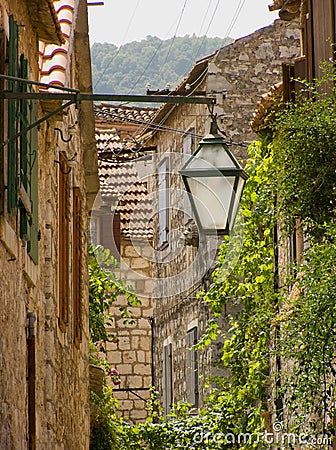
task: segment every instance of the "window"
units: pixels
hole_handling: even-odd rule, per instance
[[[73,190],[73,314],[74,336],[74,342],[77,348],[78,348],[82,339],[82,313],[83,281],[83,222],[82,218],[83,210],[83,198],[79,188],[75,187]]]
[[[193,346],[197,343],[197,327],[194,327],[187,332],[186,339],[186,401],[191,404],[197,409],[199,401],[198,382],[198,364],[197,351],[191,348]]]
[[[168,161],[166,158],[159,164],[158,179],[158,211],[159,233],[159,247],[162,248],[168,246],[169,220],[169,180]]]
[[[70,209],[69,201],[70,191],[69,168],[66,156],[64,152],[60,152],[59,157],[58,196],[58,222],[59,226],[58,235],[58,268],[59,290],[59,324],[60,328],[64,333],[67,322],[68,324],[69,308],[69,298],[70,294],[69,289],[69,241]]]
[[[38,241],[39,237],[38,224],[38,130],[36,126],[20,137],[19,180],[18,191],[20,214],[20,237],[27,242],[27,249],[28,253],[36,264],[38,263]],[[20,102],[20,131],[24,130],[28,126],[36,122],[38,115],[38,110],[37,101],[29,101],[22,99]],[[28,79],[28,66],[27,62],[21,54],[20,63],[20,74],[21,78]],[[27,85],[22,84],[22,91],[28,91]]]
[[[0,214],[4,214],[4,209],[5,201],[4,197],[5,189],[5,169],[4,171],[5,164],[4,151],[0,151]],[[6,64],[6,38],[5,31],[0,28],[0,73],[4,74],[7,73]],[[0,142],[4,142],[7,135],[5,132],[6,122],[7,124],[6,117],[7,113],[5,104],[7,103],[0,100]],[[2,79],[0,79],[0,90],[5,90],[5,81]]]
[[[190,155],[194,153],[195,149],[195,130],[194,128],[190,128],[183,137],[183,154],[186,155]]]
[[[191,127],[183,137],[183,145],[184,165],[190,157],[190,155],[194,153],[195,149],[195,129]],[[183,205],[184,219],[184,223],[187,223],[193,216],[191,205],[191,202],[189,198],[189,194],[185,191],[183,198]]]
[[[164,410],[165,414],[169,413],[171,409],[173,401],[173,391],[172,368],[172,344],[170,343],[164,346],[163,363],[163,372],[164,376],[163,385]]]
[[[24,99],[9,99],[8,103],[6,131],[2,126],[2,137],[4,141],[8,140],[7,149],[7,162],[4,153],[1,161],[3,169],[7,163],[7,177],[5,182],[4,170],[2,170],[1,183],[1,193],[7,183],[7,212],[13,215],[20,213],[20,236],[27,246],[27,250],[34,263],[38,264],[38,242],[39,238],[38,221],[38,128],[34,127],[28,131],[24,131],[36,122],[38,115],[38,106],[37,101]],[[9,21],[8,66],[8,75],[28,80],[29,72],[28,63],[23,54],[18,59],[18,26],[11,15]],[[31,88],[25,82],[8,81],[8,90],[26,92]],[[4,213],[4,197],[2,194],[1,203],[1,209]],[[4,61],[1,68],[6,72]],[[7,41],[3,35],[2,42]],[[17,138],[18,133],[22,134]]]
[[[121,238],[120,223],[120,213],[115,213],[113,214],[110,212],[99,216],[99,243],[105,248],[109,249],[111,255],[119,261],[120,259],[120,242]]]
[[[7,203],[8,213],[17,208],[17,187],[18,165],[18,140],[14,139],[9,142],[7,146],[8,152],[8,180]],[[18,62],[18,24],[14,21],[13,16],[9,16],[9,62],[8,75],[16,77],[20,76]],[[8,139],[10,139],[18,133],[19,127],[19,123],[18,118],[20,113],[19,108],[20,105],[19,100],[11,99],[8,102]],[[14,91],[18,89],[18,83],[10,80],[8,84],[9,90],[14,90]]]

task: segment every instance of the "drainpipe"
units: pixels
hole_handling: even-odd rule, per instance
[[[151,327],[151,381],[152,387],[155,388],[155,373],[154,354],[154,349],[155,341],[154,332],[154,328],[155,324],[154,317],[151,317],[147,319],[149,320]]]
[[[27,373],[28,377],[27,382],[28,410],[28,450],[36,450],[36,355],[35,348],[36,326],[36,314],[33,312],[28,312],[27,315],[27,367]]]

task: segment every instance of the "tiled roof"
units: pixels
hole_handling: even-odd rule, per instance
[[[289,21],[296,19],[300,17],[300,12],[302,0],[273,0],[273,4],[269,5],[269,9],[270,11],[274,11],[279,10],[279,16],[282,20]]]
[[[140,151],[141,146],[141,142],[136,140],[135,138],[126,138],[122,141],[119,134],[115,128],[108,129],[107,127],[102,129],[96,129],[96,144],[98,152],[98,156],[100,160],[107,160],[111,162],[122,162],[129,161],[133,159],[144,155],[144,153]]]
[[[147,124],[151,122],[153,118],[157,111],[157,108],[141,107],[133,107],[114,105],[102,103],[95,105],[95,111],[96,121],[100,122],[101,121],[105,123],[125,123],[139,125],[139,129],[140,128]]]
[[[39,59],[40,81],[52,85],[65,86],[66,76],[66,70],[68,62],[69,43],[74,17],[74,12],[77,0],[54,0],[53,5],[59,24],[60,37],[62,40],[62,45],[47,44],[43,41],[39,41]]]
[[[142,142],[138,138],[133,136],[141,132],[146,123],[150,122],[156,110],[151,108],[120,106],[108,104],[95,105],[96,129],[96,142],[98,153],[98,168],[102,200],[108,203],[118,202],[117,210],[120,214],[121,228],[121,234],[126,237],[148,239],[153,238],[153,228],[151,222],[152,210],[145,184],[141,180],[137,171],[137,164],[134,160],[144,155],[141,151]],[[122,140],[120,136],[125,136]]]
[[[152,238],[153,234],[153,228],[151,222],[152,210],[148,195],[147,189],[140,179],[136,169],[136,163],[132,162],[119,163],[119,164],[99,160],[99,170],[100,190],[103,201],[112,202],[118,199],[118,205],[116,210],[120,213],[121,229],[122,236],[136,238]]]
[[[274,112],[278,108],[279,103],[282,99],[283,91],[283,83],[279,83],[274,85],[268,93],[263,94],[260,101],[258,102],[251,125],[252,130],[256,133],[260,132],[267,127],[271,120]]]
[[[211,54],[195,62],[195,63],[191,70],[181,83],[176,87],[175,92],[181,95],[186,95],[186,88],[188,85],[193,87],[191,90],[187,91],[190,95],[200,86],[204,79],[207,73],[209,63],[218,53],[219,50]],[[153,122],[158,123],[164,122],[165,119],[169,114],[175,107],[174,105],[167,103],[162,105],[153,118]],[[154,129],[154,132],[158,129]]]

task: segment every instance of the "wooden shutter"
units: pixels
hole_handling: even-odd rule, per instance
[[[17,190],[18,178],[18,141],[16,139],[8,143],[8,194],[7,207],[9,212],[10,212],[17,207],[17,196],[18,188]],[[9,75],[17,77],[18,75],[18,26],[12,15],[9,18]],[[18,130],[19,100],[10,99],[8,102],[8,139],[9,139],[17,134]],[[17,91],[17,82],[11,81],[9,83],[9,90]]]
[[[164,379],[164,409],[165,415],[169,413],[171,409],[173,401],[173,391],[172,368],[172,344],[164,345],[164,356],[163,354],[164,359],[163,363]]]
[[[158,211],[159,233],[159,245],[161,246],[168,243],[169,221],[169,181],[168,162],[167,158],[160,163],[158,177]]]
[[[34,263],[38,265],[38,242],[39,238],[38,219],[38,128],[35,127],[20,136],[19,194],[20,198],[20,238],[27,240],[27,250]],[[38,105],[36,100],[32,100],[20,99],[20,111],[19,120],[21,132],[31,124],[37,121],[38,115]],[[20,77],[24,79],[28,79],[28,63],[22,54],[20,60]],[[31,87],[28,88],[26,83],[20,83],[20,92],[32,91]]]
[[[107,214],[100,216],[99,220],[100,228],[100,236],[99,240],[101,245],[105,248],[110,250],[111,255],[115,257],[118,260],[120,260],[120,213],[113,214]]]
[[[24,191],[25,198],[29,199],[28,178],[28,157],[29,153],[28,146],[28,133],[23,133],[20,137],[20,159],[19,182],[19,191]],[[27,211],[22,201],[19,202],[20,210],[20,238],[28,241],[28,213],[30,213],[31,208]],[[29,124],[28,113],[28,101],[25,99],[20,99],[20,132],[26,128]],[[27,80],[28,74],[28,63],[22,54],[20,60],[20,77]],[[20,83],[20,92],[27,92],[27,85],[24,83]]]
[[[290,102],[295,100],[295,88],[293,80],[294,76],[294,66],[290,64],[284,63],[282,65],[283,93],[283,100],[286,102]]]
[[[58,214],[59,229],[58,242],[58,256],[59,290],[59,323],[60,329],[64,332],[68,323],[69,311],[69,298],[70,294],[69,289],[69,225],[70,221],[69,200],[70,189],[69,176],[69,169],[66,156],[64,152],[60,152],[59,157],[60,164],[59,169],[58,198],[59,205]]]
[[[77,348],[82,341],[82,307],[83,285],[83,221],[82,217],[83,211],[83,198],[79,188],[77,187],[73,189],[73,314],[74,336],[74,342]]]
[[[195,407],[198,407],[198,366],[197,351],[190,348],[197,343],[197,326],[187,332],[186,339],[186,386],[187,402],[191,404]]]
[[[38,213],[38,199],[39,201],[38,188],[39,185],[38,180],[39,177],[38,172],[38,127],[33,127],[29,133],[29,144],[28,167],[29,189],[29,195],[32,209],[31,216],[29,223],[29,231],[28,252],[35,264],[38,264],[38,248],[39,236]],[[37,101],[30,101],[29,106],[30,118],[29,120],[31,124],[36,121],[38,116],[38,106]]]
[[[5,170],[4,172],[5,165],[5,161],[3,147],[0,153],[0,214],[3,214],[4,210],[5,200],[4,202],[5,194]],[[6,37],[4,29],[0,29],[0,73],[5,74],[6,72]],[[4,142],[7,135],[5,132],[5,119],[4,121],[6,111],[5,106],[5,102],[1,100],[0,105],[0,142]],[[0,89],[1,91],[5,89],[5,83],[3,79],[0,79]]]
[[[315,77],[320,78],[323,73],[320,67],[321,62],[329,61],[333,54],[332,44],[334,41],[334,26],[333,21],[334,17],[333,4],[332,0],[312,0],[312,7],[311,11],[312,17],[313,39],[313,53],[314,75]]]
[[[304,39],[304,52],[307,58],[307,77],[308,81],[313,81],[313,79],[321,77],[322,73],[320,66],[321,62],[326,61],[333,57],[334,50],[331,43],[335,43],[335,4],[334,0],[308,0],[308,11],[304,25],[303,35]]]

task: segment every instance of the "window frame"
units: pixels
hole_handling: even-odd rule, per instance
[[[190,348],[196,344],[197,344],[198,336],[198,327],[194,326],[187,331],[186,338],[186,401],[191,404],[194,408],[198,408],[199,404],[199,380],[198,371],[199,373],[198,364],[198,355],[197,350]]]
[[[167,157],[165,157],[159,162],[158,169],[158,243],[160,249],[166,248],[169,244],[168,240],[168,236],[170,228],[170,214],[169,207],[170,209],[169,186],[170,186],[169,179],[169,161]]]
[[[163,348],[163,394],[164,412],[167,416],[171,410],[173,403],[173,360],[172,343],[167,343]]]

